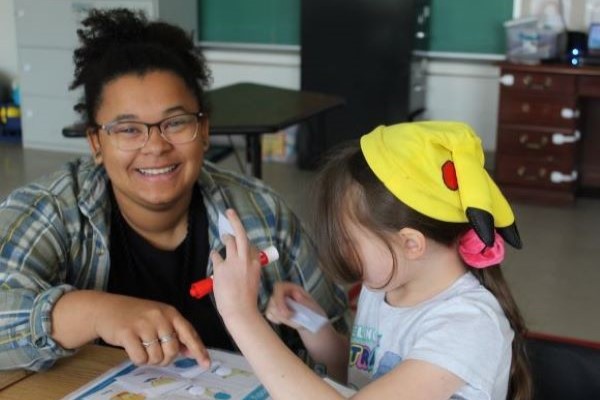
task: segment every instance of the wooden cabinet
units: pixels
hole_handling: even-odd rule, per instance
[[[565,66],[528,66],[502,63],[501,70],[495,176],[498,183],[509,198],[545,204],[565,204],[573,202],[583,185],[600,187],[600,180],[592,179],[599,167],[600,147],[595,142],[600,130],[589,123],[595,117],[589,113],[595,107],[588,107],[589,103],[597,104],[600,97],[600,68],[573,68]],[[586,158],[587,153],[595,153],[595,159]]]

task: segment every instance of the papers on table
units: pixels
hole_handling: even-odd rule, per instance
[[[181,357],[167,367],[142,366],[138,367],[129,362],[124,363],[106,373],[94,381],[68,396],[63,400],[100,400],[127,399],[137,400],[152,399],[163,399],[176,400],[197,399],[264,400],[269,399],[268,393],[255,376],[246,360],[240,355],[219,350],[209,349],[212,362],[210,368],[206,369],[201,368],[193,359]]]
[[[123,399],[134,400],[157,399],[181,400],[198,399],[207,400],[211,399],[236,400],[265,400],[270,399],[269,394],[256,377],[244,357],[238,354],[214,349],[208,349],[212,362],[208,369],[201,368],[193,359],[181,357],[167,367],[137,366],[128,361],[123,363],[107,372],[95,380],[67,396],[62,400],[112,400]],[[345,397],[350,397],[355,391],[337,383],[328,378],[323,379]]]

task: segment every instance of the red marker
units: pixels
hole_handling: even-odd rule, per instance
[[[200,299],[212,292],[213,288],[213,279],[212,274],[210,277],[204,278],[193,283],[190,288],[190,295],[196,299]],[[279,259],[279,254],[277,250],[274,246],[270,246],[265,249],[259,252],[259,261],[261,266],[265,266]]]

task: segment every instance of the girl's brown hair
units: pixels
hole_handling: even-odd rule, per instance
[[[455,246],[458,240],[470,227],[468,223],[453,223],[436,220],[419,213],[398,200],[381,182],[370,169],[357,142],[353,142],[340,149],[331,156],[320,172],[316,182],[313,227],[316,245],[324,267],[328,274],[339,281],[353,283],[361,280],[363,272],[359,257],[351,244],[350,236],[345,225],[351,220],[366,228],[383,242],[388,248],[393,258],[394,270],[396,265],[391,236],[406,226],[421,232],[430,239],[448,246]],[[524,346],[524,336],[526,329],[523,319],[499,267],[495,266],[483,269],[467,268],[496,297],[514,332],[508,399],[529,400],[532,396],[532,383]]]

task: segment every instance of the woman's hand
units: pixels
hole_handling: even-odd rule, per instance
[[[109,344],[123,347],[132,361],[136,364],[166,365],[173,361],[180,353],[196,359],[200,365],[208,366],[210,362],[206,348],[192,325],[172,306],[159,302],[118,295],[112,295],[103,306],[95,315],[94,324],[97,335]]]
[[[322,309],[302,287],[290,282],[278,282],[274,287],[273,292],[268,304],[265,314],[266,318],[273,323],[278,324],[284,324],[298,330],[302,330],[305,328],[290,320],[295,312],[287,305],[286,298],[289,298],[307,307],[321,315],[326,317],[326,313]]]
[[[225,260],[216,252],[211,252],[211,259],[213,263],[213,289],[218,311],[227,323],[229,319],[239,315],[247,315],[254,312],[258,313],[257,304],[258,290],[260,282],[260,271],[261,267],[255,250],[249,242],[247,235],[239,218],[233,210],[227,210],[226,215],[233,229],[235,236],[225,235],[222,239],[226,247],[226,256]]]
[[[175,359],[180,352],[189,357],[195,358],[200,365],[208,367],[210,363],[208,352],[192,325],[173,307],[163,303],[126,296],[90,290],[80,290],[67,293],[57,301],[52,314],[52,337],[64,348],[77,348],[93,340],[100,338],[109,344],[124,348],[132,362],[139,365],[143,364],[166,365]]]

